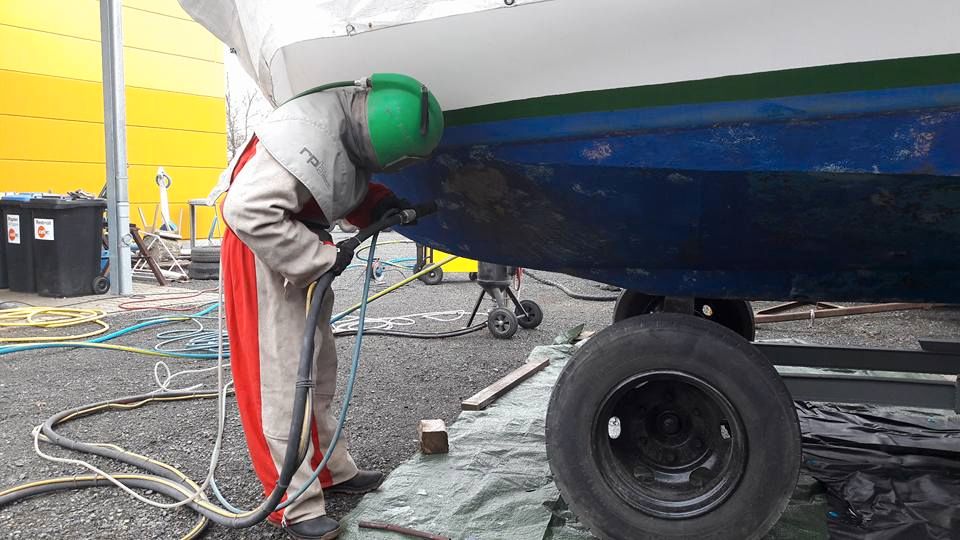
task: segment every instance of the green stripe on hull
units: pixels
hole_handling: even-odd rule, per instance
[[[635,87],[581,92],[561,95],[538,97],[449,111],[445,112],[445,122],[449,126],[522,118],[606,111],[647,107],[773,98],[781,97],[960,83],[960,54],[943,55],[883,60],[801,68]]]

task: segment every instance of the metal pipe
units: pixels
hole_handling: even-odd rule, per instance
[[[358,527],[362,529],[367,529],[382,530],[396,533],[412,537],[430,540],[451,540],[450,537],[435,534],[401,526],[386,523],[363,521],[358,521]]]
[[[814,305],[818,309],[833,309],[843,307],[841,306],[824,302],[808,302],[792,301],[756,311],[755,315],[765,315],[769,314],[780,313],[791,310],[810,305]]]
[[[104,110],[104,126],[106,157],[107,212],[109,235],[109,262],[111,271],[110,294],[129,295],[133,292],[132,282],[131,255],[129,245],[129,212],[125,120],[125,95],[123,69],[123,50],[121,5],[119,0],[100,0],[101,43]]]
[[[935,306],[932,304],[894,303],[884,303],[847,307],[831,307],[823,309],[813,309],[805,312],[762,314],[758,312],[755,316],[755,323],[760,324],[791,321],[810,320],[814,319],[878,313],[907,310],[928,309]]]

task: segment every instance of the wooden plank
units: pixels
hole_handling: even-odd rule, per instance
[[[518,368],[488,387],[475,394],[461,403],[462,410],[483,410],[498,398],[502,396],[525,380],[546,367],[549,363],[549,359],[544,359],[534,362],[529,362]]]
[[[139,232],[139,230],[135,224],[131,223],[130,226],[130,232],[133,239],[139,249],[139,257],[144,258],[156,279],[161,286],[166,286],[167,282],[159,266],[150,254],[145,245]]]

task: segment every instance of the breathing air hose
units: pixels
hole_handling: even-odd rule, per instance
[[[335,433],[321,463],[316,469],[312,479],[281,503],[294,474],[306,455],[310,439],[311,411],[310,394],[315,384],[312,377],[315,336],[324,299],[335,276],[325,273],[308,291],[309,303],[294,393],[294,405],[286,451],[276,485],[269,495],[253,510],[242,512],[230,511],[211,503],[199,489],[198,485],[172,466],[125,450],[117,446],[86,443],[73,440],[56,432],[56,426],[80,417],[111,409],[131,409],[155,402],[217,397],[221,392],[172,392],[138,395],[82,406],[58,413],[47,420],[40,428],[40,433],[50,442],[63,448],[114,459],[145,470],[150,474],[113,474],[112,479],[129,488],[149,489],[181,502],[201,515],[201,519],[183,538],[194,538],[201,534],[209,521],[232,528],[250,527],[264,520],[269,514],[290,504],[318,477],[341,434],[358,369],[370,276],[366,278],[351,372],[347,382],[341,413]],[[24,484],[0,491],[0,507],[28,497],[56,491],[112,485],[108,479],[98,475],[87,475],[52,479]],[[363,230],[349,240],[354,249],[367,239],[373,237],[368,261],[372,261],[378,233],[385,228],[409,223],[436,210],[434,205],[427,205],[394,214]]]
[[[311,88],[297,94],[289,99],[285,103],[294,100],[298,98],[336,88],[358,86],[362,86],[361,81],[339,81],[318,86]]]

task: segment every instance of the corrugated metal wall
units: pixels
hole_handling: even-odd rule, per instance
[[[99,16],[99,4],[94,0],[3,0],[0,4],[0,108],[0,191],[66,192],[80,188],[96,193],[103,187],[105,179]],[[184,234],[189,227],[186,200],[206,196],[226,162],[223,45],[181,10],[176,0],[123,0],[123,26],[128,138],[129,184],[132,222],[140,222],[138,209],[142,210],[149,226],[160,196],[154,178],[159,165],[174,179],[170,194],[172,219],[177,222],[182,208]],[[213,212],[201,211],[198,235],[205,237]]]

